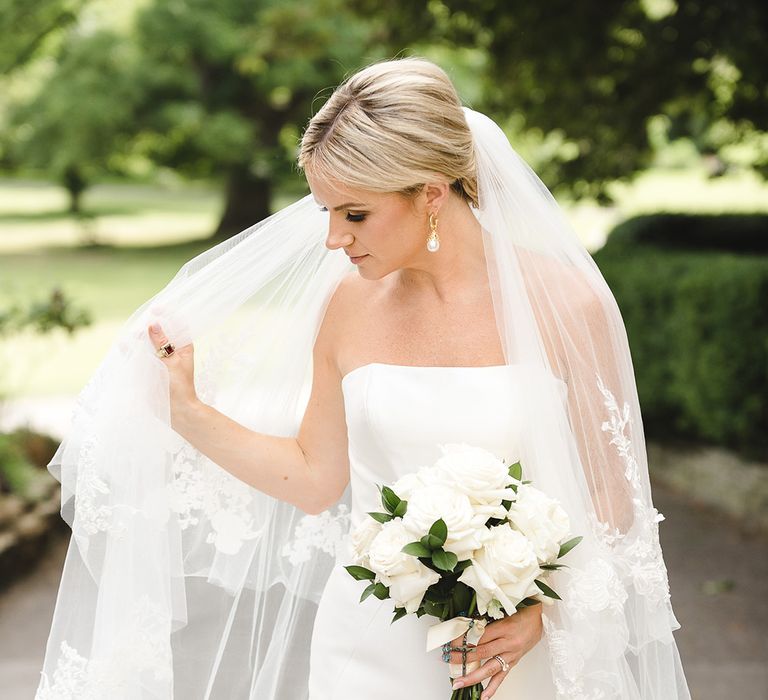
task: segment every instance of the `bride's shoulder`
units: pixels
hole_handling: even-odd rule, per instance
[[[334,318],[341,320],[353,314],[359,318],[362,313],[371,308],[381,296],[383,289],[383,280],[367,280],[360,276],[355,270],[345,275],[340,281],[330,299],[328,306],[327,313],[333,314]]]
[[[380,285],[377,281],[365,280],[355,270],[344,276],[339,282],[331,295],[324,313],[320,333],[329,339],[346,336],[355,328],[360,328],[364,320],[369,318],[371,310],[379,293]]]

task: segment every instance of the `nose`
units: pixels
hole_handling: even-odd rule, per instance
[[[351,245],[354,240],[354,235],[348,232],[344,232],[342,228],[332,222],[329,222],[328,232],[325,243],[326,247],[331,250],[348,247]]]

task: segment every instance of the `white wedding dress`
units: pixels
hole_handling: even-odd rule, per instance
[[[522,372],[530,382],[531,368],[520,365],[462,366],[417,366],[370,363],[350,371],[342,380],[348,431],[352,528],[368,516],[367,511],[382,511],[376,484],[390,484],[404,474],[436,460],[440,455],[439,443],[464,442],[489,449],[512,464],[521,441],[519,416],[514,397]],[[321,599],[312,634],[309,687],[309,700],[390,700],[394,697],[445,700],[452,694],[447,664],[442,661],[440,648],[426,653],[426,630],[439,621],[435,617],[408,615],[391,624],[393,601],[373,598],[358,602],[365,583],[354,580],[343,567],[352,561],[348,552],[338,557]],[[550,674],[547,650],[543,640],[514,666],[494,697],[500,700],[554,700],[555,693]],[[541,372],[543,381],[558,381],[564,398],[567,386],[554,376]]]

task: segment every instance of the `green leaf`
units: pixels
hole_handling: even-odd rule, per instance
[[[501,504],[508,512],[511,507],[512,503],[512,501],[508,500],[502,500]]]
[[[444,603],[438,603],[425,599],[422,603],[422,607],[426,613],[435,617],[442,618],[445,612],[446,607]]]
[[[467,568],[472,565],[471,559],[459,561],[453,570],[453,573],[459,573],[463,571]]]
[[[448,531],[447,530],[447,526],[444,520],[441,518],[434,522],[430,529],[428,534],[434,537],[440,541],[438,546],[442,547],[445,542],[447,538]]]
[[[533,598],[527,597],[518,604],[517,608],[533,606],[534,605],[539,605],[541,602]]]
[[[394,513],[395,508],[400,504],[401,500],[390,487],[385,486],[381,488],[381,499],[383,507],[390,513]]]
[[[544,564],[539,567],[545,570],[558,570],[562,568],[568,568],[567,565],[563,564]]]
[[[443,541],[433,535],[429,534],[420,539],[423,545],[424,544],[430,551],[441,548],[445,541]]]
[[[563,557],[582,541],[583,537],[579,536],[571,539],[561,545],[557,558]]]
[[[519,461],[509,466],[509,475],[518,481],[522,481],[522,466]]]
[[[398,607],[394,609],[394,615],[392,619],[391,624],[393,623],[407,614],[406,608],[402,607]]]
[[[402,517],[405,515],[407,508],[407,500],[401,500],[395,508],[393,512],[393,516],[398,517]]]
[[[534,582],[537,586],[544,594],[546,596],[557,600],[561,600],[560,596],[552,589],[548,585],[537,579]]]
[[[458,561],[457,557],[454,553],[445,551],[441,549],[432,552],[432,563],[439,569],[445,571],[453,571]]]
[[[367,512],[371,517],[378,522],[383,524],[393,519],[392,515],[388,513],[376,512]]]
[[[383,600],[389,597],[389,588],[380,582],[375,584],[375,586],[372,592],[374,596],[381,600]]]
[[[376,585],[375,583],[371,583],[366,587],[361,595],[360,600],[360,602],[363,602],[369,595],[373,593],[374,590]]]
[[[432,553],[430,549],[426,547],[419,541],[413,542],[406,545],[401,549],[402,552],[416,557],[430,557]]]
[[[351,576],[357,580],[373,580],[375,577],[375,573],[367,568],[360,566],[353,565],[349,565],[344,567],[348,572]]]

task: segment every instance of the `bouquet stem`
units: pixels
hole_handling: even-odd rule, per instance
[[[451,700],[479,700],[484,689],[481,683],[479,683],[452,691]]]
[[[452,691],[451,700],[479,700],[484,689],[481,682]],[[473,592],[469,607],[466,613],[467,617],[472,617],[476,609],[476,592]]]

